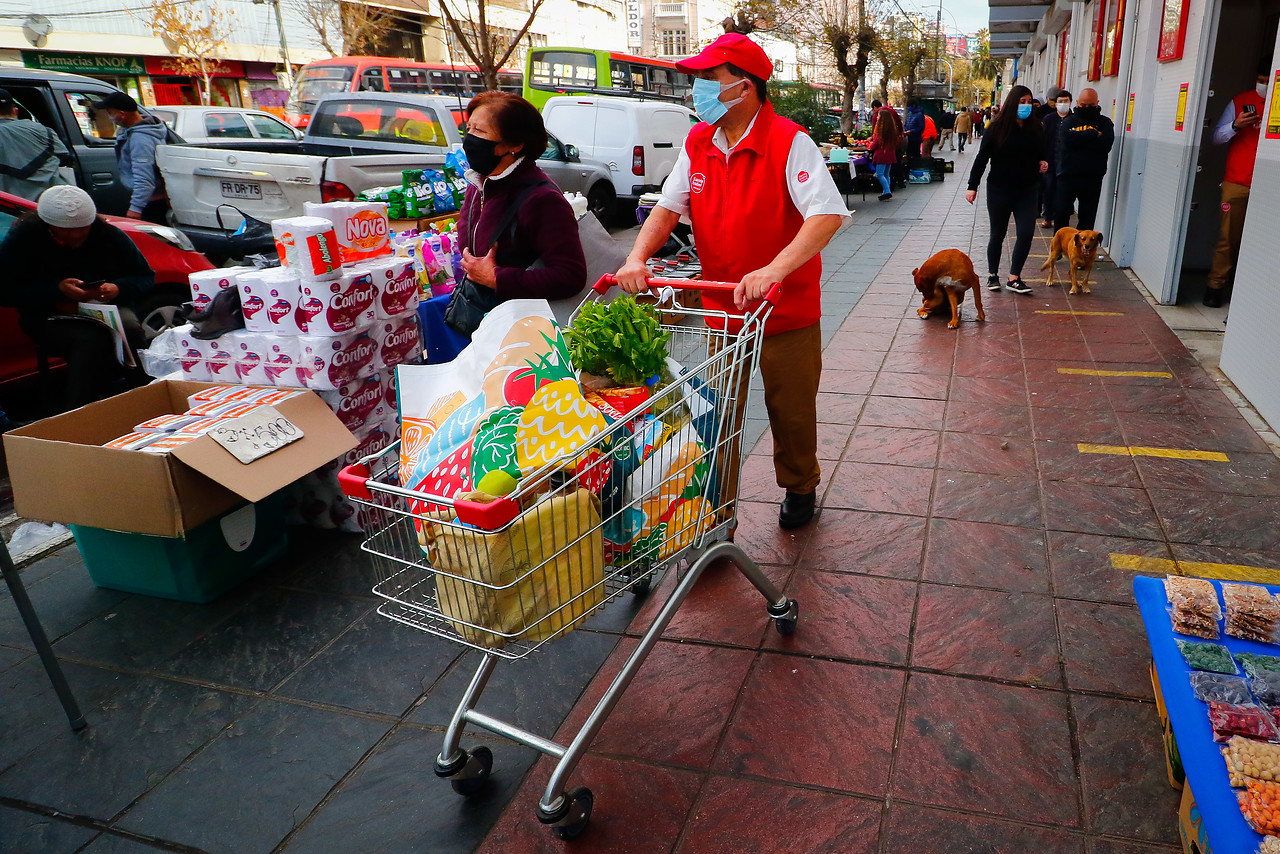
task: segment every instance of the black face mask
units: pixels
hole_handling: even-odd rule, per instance
[[[1092,116],[1100,113],[1100,106],[1095,105],[1093,106],[1077,106],[1074,108],[1076,113],[1083,116]]]
[[[468,132],[463,138],[462,147],[471,168],[481,175],[486,177],[494,171],[504,155],[498,155],[495,151],[497,141],[485,139]]]

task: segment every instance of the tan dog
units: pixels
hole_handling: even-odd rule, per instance
[[[972,290],[978,320],[985,320],[978,277],[971,261],[963,252],[955,249],[947,249],[936,253],[919,268],[913,270],[914,283],[923,296],[922,307],[916,312],[922,319],[949,302],[952,317],[947,327],[954,329],[958,327],[960,314],[959,307],[966,291]]]
[[[1102,232],[1064,227],[1056,232],[1052,241],[1048,260],[1042,267],[1042,271],[1049,271],[1047,284],[1052,287],[1055,283],[1055,261],[1064,256],[1069,260],[1069,276],[1071,284],[1069,294],[1073,295],[1080,291],[1091,293],[1088,283],[1092,268],[1097,256],[1097,249],[1103,237]]]

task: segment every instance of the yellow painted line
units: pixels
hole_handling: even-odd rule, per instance
[[[1090,311],[1052,310],[1036,310],[1035,313],[1049,315],[1065,315],[1088,316],[1124,316],[1124,312]]]
[[[1116,553],[1111,553],[1110,557],[1113,569],[1158,574],[1175,574],[1219,580],[1275,584],[1280,583],[1280,569],[1243,565],[1171,560]]]
[[[1123,371],[1101,370],[1074,368],[1058,368],[1058,373],[1063,374],[1109,377],[1138,377],[1173,378],[1172,374],[1168,372],[1154,371]]]
[[[1119,446],[1078,443],[1077,448],[1080,453],[1155,457],[1171,459],[1181,459],[1229,462],[1229,458],[1225,453],[1203,451],[1136,446]]]

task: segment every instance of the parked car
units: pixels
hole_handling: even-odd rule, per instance
[[[458,98],[409,94],[362,92],[329,96],[318,102],[302,140],[222,140],[196,145],[161,145],[156,159],[167,186],[175,222],[190,235],[200,249],[218,262],[237,255],[228,249],[227,225],[235,227],[247,216],[263,222],[304,213],[304,203],[348,200],[368,188],[401,184],[404,169],[443,168],[445,155],[462,144],[455,112]],[[576,150],[557,141],[541,155],[540,163],[564,191],[586,194],[598,212],[606,213],[613,203],[606,166],[580,158]],[[254,251],[272,251],[269,234]]]
[[[128,209],[129,191],[120,183],[114,149],[115,125],[105,113],[93,110],[92,105],[118,88],[97,79],[60,72],[0,65],[0,87],[10,91],[19,107],[21,117],[33,119],[50,128],[61,138],[73,156],[74,163],[69,168],[68,179],[89,192],[101,213],[123,215]],[[167,133],[170,142],[182,142],[181,138],[171,130]]]
[[[542,112],[547,129],[562,140],[575,146],[581,154],[603,162],[609,170],[617,198],[634,202],[646,193],[658,191],[671,171],[690,129],[699,120],[692,111],[674,103],[591,96],[556,96],[547,100]]]
[[[140,300],[135,309],[148,340],[174,324],[177,308],[191,299],[188,277],[190,273],[214,267],[203,255],[195,251],[191,241],[178,229],[106,214],[107,220],[124,231],[143,254],[156,276],[155,289]],[[0,387],[34,376],[37,371],[34,343],[19,329],[17,311],[0,307]],[[21,216],[36,209],[35,202],[0,192],[0,240],[4,239],[13,223]]]
[[[272,114],[260,110],[210,106],[160,106],[150,110],[188,143],[197,143],[212,140],[243,139],[300,140],[303,134]]]

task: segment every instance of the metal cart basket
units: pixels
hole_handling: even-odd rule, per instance
[[[452,718],[434,768],[459,794],[472,795],[483,789],[492,768],[492,752],[484,745],[465,751],[459,745],[464,726],[473,724],[559,759],[536,811],[563,838],[575,838],[589,822],[594,798],[586,787],[567,792],[565,783],[603,723],[706,567],[722,557],[734,563],[766,599],[767,612],[782,635],[794,632],[799,611],[732,540],[749,381],[759,363],[764,324],[781,289],[775,284],[756,309],[742,316],[680,306],[684,321],[660,328],[669,333],[668,354],[684,368],[661,391],[590,439],[589,445],[524,476],[512,494],[496,499],[471,493],[450,498],[408,489],[399,483],[399,447],[393,446],[342,471],[343,492],[363,507],[371,533],[362,549],[372,555],[382,578],[373,591],[384,599],[378,612],[398,622],[482,651],[484,655]],[[667,567],[677,567],[679,583],[571,743],[559,744],[483,713],[475,708],[498,660],[525,658],[625,592],[643,593]],[[634,446],[635,421],[648,415],[671,436],[624,479],[617,476]],[[655,288],[731,292],[734,284],[653,279]],[[597,282],[587,300],[597,299],[616,283],[609,275]]]

